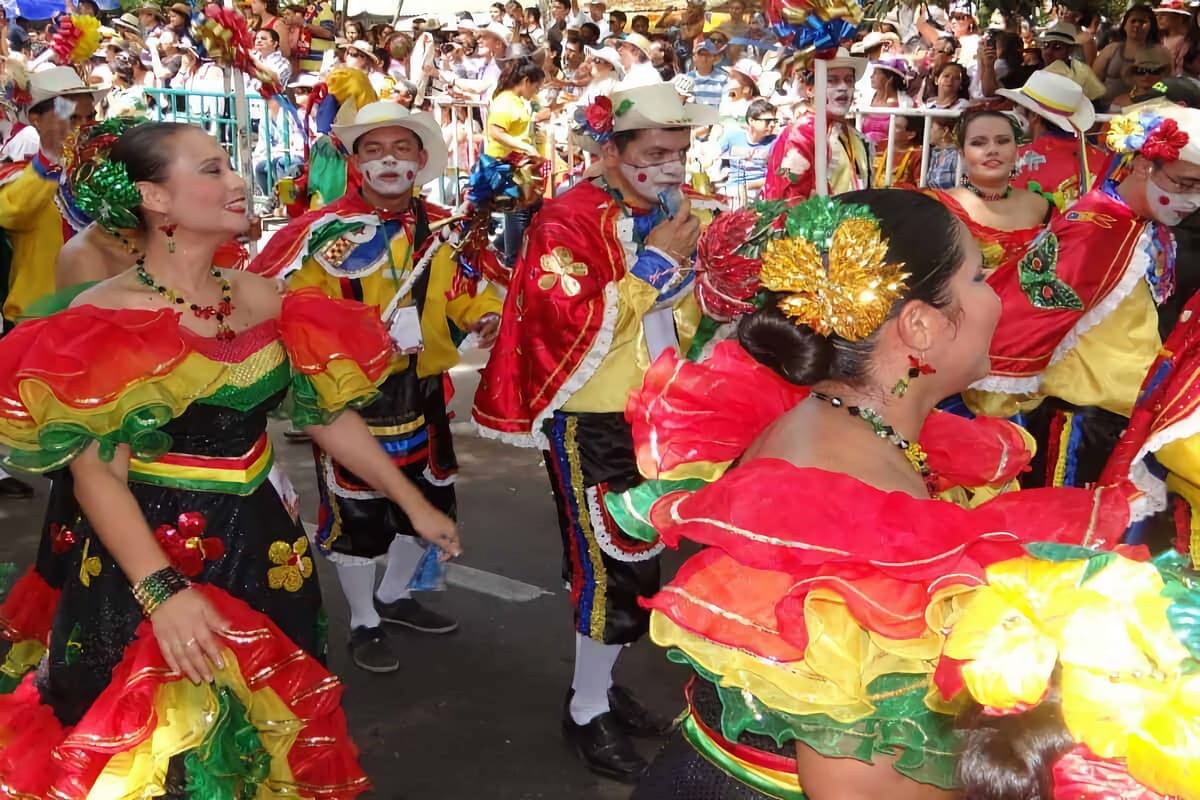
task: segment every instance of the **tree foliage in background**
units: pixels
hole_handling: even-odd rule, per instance
[[[1048,18],[1051,11],[1051,5],[1037,0],[985,0],[976,3],[976,16],[981,22],[981,27],[985,27],[992,11],[998,9],[1007,14],[1017,14],[1025,18],[1031,19],[1040,24]],[[1079,9],[1087,8],[1099,11],[1104,18],[1110,21],[1119,21],[1129,5],[1134,4],[1129,0],[1066,0],[1060,4]],[[915,5],[901,0],[864,0],[863,7],[867,18],[881,18],[898,5]],[[945,8],[950,4],[944,1],[931,3]]]

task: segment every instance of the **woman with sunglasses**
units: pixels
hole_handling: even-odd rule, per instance
[[[1128,91],[1114,99],[1109,108],[1110,113],[1115,113],[1140,101],[1155,96],[1150,94],[1154,86],[1170,74],[1170,53],[1161,46],[1150,49],[1133,64],[1129,65],[1125,71]]]
[[[1147,5],[1139,4],[1131,7],[1124,15],[1115,40],[1099,52],[1092,69],[1105,85],[1105,92],[1099,101],[1102,109],[1127,91],[1129,87],[1125,75],[1125,69],[1147,55],[1147,51],[1160,44],[1160,34],[1154,11]]]

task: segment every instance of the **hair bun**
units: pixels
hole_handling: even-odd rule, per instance
[[[835,352],[833,343],[829,337],[818,334],[810,327],[794,323],[778,307],[778,294],[770,293],[766,305],[741,319],[737,331],[740,344],[751,356],[793,384],[808,386],[831,377]]]

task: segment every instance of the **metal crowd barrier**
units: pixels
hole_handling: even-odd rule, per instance
[[[895,155],[895,118],[899,116],[924,118],[921,153],[921,172],[919,188],[927,187],[929,162],[928,158],[931,142],[931,126],[927,121],[937,118],[959,118],[964,112],[960,109],[951,110],[932,108],[910,108],[865,106],[853,109],[856,119],[856,124],[860,130],[865,116],[888,116],[889,120],[885,164],[885,187],[891,186]]]
[[[229,154],[235,169],[239,163],[237,125],[232,92],[145,88],[149,119],[157,121],[173,121],[198,125],[213,135]],[[272,145],[272,121],[268,112],[266,100],[255,92],[247,92],[251,131],[251,140],[257,142],[265,138],[267,186],[272,188],[282,175],[276,169],[276,160],[282,158],[284,169],[290,173],[301,166],[303,159],[291,151],[291,125],[282,125],[282,152],[276,152]],[[253,174],[244,177],[252,184],[256,204],[270,204],[271,192],[264,194]]]

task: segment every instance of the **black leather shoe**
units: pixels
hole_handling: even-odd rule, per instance
[[[618,722],[631,736],[650,737],[667,735],[673,730],[675,721],[655,713],[645,708],[627,689],[614,684],[607,693],[611,712]]]
[[[17,499],[28,499],[34,495],[34,491],[33,487],[13,477],[7,477],[0,480],[0,498]]]
[[[382,628],[378,626],[371,628],[360,626],[351,631],[349,647],[354,664],[364,670],[375,673],[387,673],[397,671],[400,666],[400,661],[390,646]]]
[[[576,724],[568,712],[562,724],[564,738],[573,748],[589,770],[597,774],[625,783],[634,784],[647,766],[647,762],[636,752],[631,741],[616,720],[612,712],[603,713],[584,725]]]

